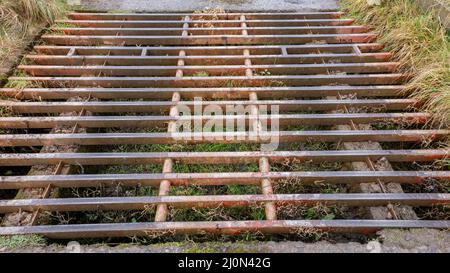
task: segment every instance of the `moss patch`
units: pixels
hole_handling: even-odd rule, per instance
[[[3,248],[12,249],[17,248],[28,247],[45,246],[46,244],[46,240],[42,236],[34,235],[15,235],[11,236],[0,236],[0,249]]]

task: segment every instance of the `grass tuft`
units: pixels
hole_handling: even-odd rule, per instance
[[[341,5],[351,18],[355,18],[358,23],[371,26],[379,35],[379,41],[385,45],[387,50],[394,53],[394,61],[398,61],[402,72],[411,74],[412,78],[408,83],[406,88],[411,97],[421,100],[424,104],[422,109],[433,114],[432,125],[446,127],[450,122],[450,48],[449,37],[445,29],[432,14],[421,9],[413,0],[398,0],[382,1],[381,5],[369,6],[366,0],[342,0]]]
[[[35,35],[44,25],[53,23],[56,18],[61,15],[66,8],[66,4],[65,0],[0,0],[0,66],[10,64],[13,60],[25,46],[28,42],[29,37]]]
[[[24,247],[46,246],[46,239],[38,235],[14,235],[12,236],[0,236],[0,249],[4,248],[11,249],[19,248]]]

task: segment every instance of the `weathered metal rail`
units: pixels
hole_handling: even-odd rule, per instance
[[[355,142],[360,141],[395,142],[418,142],[443,139],[448,136],[450,130],[384,130],[380,131],[354,130],[348,131],[326,130],[321,131],[279,131],[263,132],[256,135],[250,132],[199,132],[177,133],[102,133],[80,134],[6,134],[0,135],[0,147],[23,146],[42,146],[51,144],[62,145],[78,144],[79,145],[106,145],[129,144],[170,144],[183,143],[188,144],[211,143],[268,143],[273,140],[277,140],[281,143],[302,142],[339,142],[343,141],[347,142],[351,141]]]
[[[35,220],[42,211],[72,212],[106,210],[140,211],[155,207],[154,222],[107,224],[36,225],[0,228],[0,235],[23,234],[39,234],[54,238],[144,236],[151,234],[238,234],[248,232],[279,233],[299,233],[305,228],[319,231],[369,233],[385,228],[450,228],[449,220],[391,219],[387,220],[349,219],[322,220],[280,219],[279,209],[284,206],[319,206],[380,207],[404,206],[423,207],[450,204],[448,193],[276,193],[278,183],[313,185],[358,185],[362,183],[422,184],[431,180],[449,182],[450,171],[382,170],[352,171],[275,171],[272,166],[332,162],[396,162],[432,162],[448,158],[449,149],[420,149],[420,143],[446,139],[450,133],[448,129],[417,129],[429,120],[430,114],[417,111],[422,102],[408,98],[404,85],[409,76],[396,72],[397,64],[388,52],[379,52],[384,46],[374,42],[376,36],[365,26],[355,26],[352,19],[341,19],[341,12],[309,12],[305,13],[240,13],[206,14],[186,13],[152,14],[74,13],[60,21],[68,27],[54,27],[41,39],[48,44],[35,46],[35,53],[25,56],[27,63],[17,68],[29,75],[9,78],[28,85],[23,88],[2,88],[0,104],[1,111],[10,115],[0,117],[0,128],[7,131],[0,135],[0,147],[6,151],[0,155],[0,165],[4,168],[17,166],[52,165],[63,166],[162,165],[161,173],[64,174],[16,176],[6,175],[0,177],[0,190],[43,188],[48,189],[121,186],[158,187],[158,196],[97,197],[85,198],[42,198],[38,196],[12,200],[0,200],[0,214],[31,211]],[[274,151],[240,151],[210,152],[176,152],[137,152],[17,153],[16,147],[76,144],[93,148],[108,145],[241,143],[266,144],[274,140],[280,143],[359,142],[366,141],[412,143],[415,149],[391,150],[325,150],[303,151],[280,148]],[[263,206],[266,220],[191,222],[171,221],[168,212],[174,208],[197,208],[214,209],[221,206],[225,208]],[[260,194],[218,195],[172,195],[174,188],[191,186],[260,186]],[[177,172],[175,165],[256,165],[257,172]],[[210,123],[233,124],[233,131],[177,131],[177,124],[202,127]],[[49,128],[85,128],[102,131],[83,133],[47,133]],[[358,124],[388,124],[389,129],[381,130],[356,129]],[[353,130],[332,130],[331,126],[351,124]],[[79,115],[73,116],[55,115],[74,111],[78,113],[91,112],[92,116]],[[243,113],[225,112],[229,107],[244,109]],[[74,97],[87,97],[88,101],[64,101]],[[243,132],[234,127],[239,121],[243,124]],[[200,114],[183,114],[200,109]],[[222,113],[207,112],[212,108]],[[154,128],[167,128],[160,133]],[[151,130],[134,132],[130,129]]]
[[[324,171],[319,172],[271,172],[263,173],[239,172],[201,173],[194,173],[128,174],[95,174],[89,175],[85,174],[75,175],[25,176],[11,176],[1,177],[0,184],[0,189],[16,189],[34,187],[44,187],[50,184],[57,187],[93,187],[103,185],[120,185],[134,186],[138,185],[145,186],[158,186],[161,180],[170,180],[172,185],[184,186],[193,185],[258,185],[262,179],[268,179],[276,181],[284,181],[288,179],[298,179],[301,183],[308,184],[313,184],[328,183],[332,184],[343,183],[354,184],[376,182],[378,178],[388,182],[411,184],[421,183],[430,178],[439,179],[450,179],[450,172],[446,171],[371,171],[367,172],[337,171],[332,172]]]
[[[340,75],[339,74],[329,75],[284,75],[262,76],[246,77],[248,76],[216,76],[208,77],[200,76],[184,77],[180,78],[174,77],[86,77],[20,77],[9,77],[13,81],[18,81],[22,80],[51,87],[66,86],[76,86],[89,87],[93,86],[104,87],[210,87],[225,86],[231,83],[234,85],[243,85],[259,87],[264,86],[282,85],[303,86],[329,85],[340,84],[361,85],[398,84],[404,82],[408,76],[401,74],[362,74]]]
[[[320,98],[328,96],[347,95],[356,95],[360,97],[404,97],[406,92],[401,85],[350,86],[331,86],[310,86],[288,87],[231,87],[191,88],[25,88],[21,89],[7,88],[2,88],[2,94],[6,96],[20,99],[45,99],[49,100],[66,99],[72,97],[88,97],[93,96],[99,99],[169,99],[175,91],[187,99],[192,99],[196,97],[201,97],[207,99],[230,99],[247,98],[252,91],[257,94],[259,98],[269,99],[280,98]],[[1,102],[2,106],[9,106],[3,104],[8,102]],[[389,104],[386,100],[383,104]],[[214,103],[220,103],[219,100]],[[348,103],[344,101],[341,103]]]
[[[161,116],[101,116],[79,117],[10,117],[0,118],[0,128],[53,128],[57,126],[69,125],[72,126],[76,124],[81,127],[94,128],[124,127],[129,128],[150,127],[154,126],[158,127],[163,126],[169,122],[179,122],[193,124],[199,122],[203,124],[210,122],[223,122],[221,123],[244,121],[247,128],[252,120],[263,119],[270,125],[272,121],[276,121],[282,127],[306,125],[325,125],[348,124],[350,121],[367,124],[379,122],[405,123],[414,124],[425,124],[430,115],[426,113],[379,113],[367,114],[363,114],[318,114],[314,115],[308,114],[262,115],[238,115],[230,116],[224,115],[194,116],[190,117],[184,116],[179,117]]]
[[[90,224],[68,225],[7,227],[0,229],[0,235],[19,234],[38,234],[56,239],[102,237],[118,237],[147,236],[151,235],[168,236],[179,234],[222,234],[235,235],[253,233],[257,232],[262,233],[282,234],[285,233],[296,234],[301,233],[303,229],[319,232],[357,233],[368,234],[373,233],[386,228],[394,229],[423,228],[431,228],[448,229],[450,226],[448,221],[443,221],[431,220],[427,221],[409,220],[258,220],[253,221],[207,221],[185,222],[157,222],[135,223],[107,224]]]
[[[162,164],[164,159],[168,158],[183,164],[204,164],[206,161],[209,164],[242,164],[257,163],[260,157],[267,157],[271,162],[278,163],[293,161],[321,162],[326,161],[346,162],[363,161],[369,158],[375,161],[382,159],[386,159],[392,162],[427,162],[447,158],[450,152],[445,150],[435,150],[429,149],[427,150],[348,150],[326,151],[277,151],[265,152],[261,151],[255,152],[187,152],[149,153],[52,153],[40,153],[0,154],[0,162],[2,166],[22,166],[44,164],[56,164],[60,162],[65,164],[82,165],[115,165],[150,164]]]
[[[201,196],[169,196],[135,197],[118,197],[84,198],[44,199],[18,200],[0,200],[0,212],[5,213],[10,213],[19,210],[35,210],[40,209],[48,211],[75,211],[110,210],[144,210],[147,206],[165,204],[177,208],[214,208],[220,206],[228,207],[245,206],[264,204],[268,202],[274,202],[278,205],[288,205],[292,204],[301,206],[332,205],[359,206],[385,206],[391,203],[416,206],[425,206],[446,205],[450,203],[450,194],[367,194],[351,193],[349,194],[276,194],[268,196],[266,195],[223,195]]]
[[[123,112],[160,113],[168,113],[171,107],[176,105],[192,109],[197,106],[202,109],[211,105],[224,109],[228,106],[232,105],[241,106],[268,106],[268,111],[275,106],[281,111],[285,112],[294,111],[326,111],[338,109],[344,106],[351,107],[367,107],[369,112],[372,108],[375,111],[382,109],[391,110],[401,110],[411,108],[411,111],[419,102],[413,99],[375,99],[353,100],[305,100],[269,100],[247,101],[238,100],[234,101],[182,101],[178,102],[166,101],[113,101],[91,102],[28,102],[0,101],[0,107],[5,107],[11,111],[17,113],[55,113],[71,111],[77,111],[84,109],[94,112],[100,113]]]

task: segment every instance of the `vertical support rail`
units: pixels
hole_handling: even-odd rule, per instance
[[[256,118],[253,120],[250,129],[258,132],[262,132],[262,126],[261,122],[258,117],[259,113],[258,106],[252,105],[250,114]],[[277,220],[276,211],[276,206],[274,202],[266,202],[265,205],[265,215],[267,220]],[[263,178],[261,181],[262,194],[267,195],[273,195],[273,190],[271,181],[267,178]],[[270,172],[270,167],[269,160],[266,156],[259,159],[259,172],[266,173]],[[258,99],[256,92],[251,92],[249,96],[250,101],[257,101]]]
[[[246,19],[245,15],[241,15],[240,18],[242,31],[242,35],[244,36],[248,35],[246,20]]]
[[[243,54],[246,58],[245,59],[245,64],[246,68],[245,73],[247,77],[251,77],[253,76],[253,72],[251,68],[252,64],[250,59],[248,58],[250,54],[250,52],[247,48],[243,50]],[[240,20],[241,21],[242,35],[244,36],[248,35],[246,20],[245,16],[243,15],[241,15]]]
[[[249,128],[257,133],[257,134],[262,131],[262,125],[259,119],[259,109],[257,105],[251,105],[250,111],[250,115],[256,118],[250,120]],[[277,220],[276,211],[276,206],[274,202],[266,202],[265,205],[265,215],[267,220]],[[244,49],[243,54],[245,57],[245,64],[246,68],[245,71],[246,77],[253,77],[252,63],[250,57],[249,59],[250,53],[249,49]],[[273,190],[272,185],[270,179],[264,177],[261,181],[262,194],[267,195],[273,195]],[[266,173],[270,172],[270,167],[269,160],[266,156],[259,159],[259,172]],[[241,15],[240,18],[242,31],[242,35],[244,36],[248,35],[245,15]],[[256,92],[251,92],[249,95],[249,100],[257,102],[258,97]]]
[[[168,213],[168,209],[167,204],[161,204],[157,206],[155,217],[155,222],[162,222],[166,221]],[[176,104],[170,108],[169,116],[175,117],[179,116],[179,113],[177,104],[181,99],[180,92],[174,92],[172,97],[172,101]],[[165,196],[169,195],[170,189],[171,184],[169,180],[162,180],[160,183],[159,192],[159,196]],[[169,173],[173,171],[173,159],[165,159],[162,172],[165,173]],[[168,133],[174,133],[176,130],[176,121],[171,121],[168,125]],[[184,22],[182,36],[188,36],[188,32],[189,24]],[[176,78],[182,78],[184,74],[182,68],[176,70]],[[186,64],[183,59],[179,59],[176,66],[182,67]],[[179,55],[180,57],[184,57],[186,54],[184,50],[180,50]],[[185,16],[183,20],[185,21],[189,21],[189,16]]]

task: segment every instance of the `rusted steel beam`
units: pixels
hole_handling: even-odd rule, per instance
[[[22,70],[34,76],[94,76],[98,75],[107,76],[172,76],[178,69],[182,69],[185,76],[194,76],[199,73],[204,72],[211,76],[215,76],[241,74],[248,68],[244,65],[225,65],[191,66],[187,65],[183,66],[140,66],[136,65],[132,66],[67,66],[63,65],[59,66],[53,65],[19,65],[18,69]],[[344,72],[349,73],[381,73],[394,72],[399,64],[395,62],[379,62],[375,63],[342,63],[336,64],[332,63],[316,64],[288,64],[266,65],[251,65],[251,68],[254,73],[267,72],[280,75],[293,75],[320,74]]]
[[[251,92],[257,93],[259,98],[266,99],[293,98],[305,98],[344,95],[356,95],[359,97],[398,97],[407,95],[403,85],[379,85],[375,86],[310,86],[288,87],[222,87],[200,88],[26,88],[22,89],[6,88],[0,88],[0,95],[22,99],[46,99],[51,100],[68,98],[73,96],[86,97],[93,97],[101,99],[170,99],[174,91],[177,92],[184,98],[192,99],[196,97],[219,99],[236,98],[247,98]]]
[[[326,125],[347,124],[351,121],[357,124],[362,123],[366,124],[382,122],[389,122],[393,124],[425,124],[431,115],[428,113],[372,113],[370,114],[297,114],[275,115],[235,115],[189,116],[172,117],[168,116],[96,116],[71,117],[69,116],[57,117],[0,117],[0,128],[52,128],[56,126],[72,126],[76,125],[86,128],[109,128],[113,127],[132,128],[141,128],[160,127],[165,125],[170,122],[176,122],[194,124],[203,124],[209,122],[221,123],[224,127],[228,124],[235,124],[239,121],[245,122],[245,126],[249,126],[250,122],[254,120],[265,120],[268,126],[275,122],[283,128],[302,125]]]
[[[371,109],[378,110],[397,110],[412,109],[419,103],[413,99],[362,99],[360,100],[269,100],[247,101],[181,101],[177,103],[181,107],[185,107],[191,110],[197,107],[201,109],[208,106],[213,105],[225,111],[227,106],[248,106],[252,105],[263,106],[267,106],[269,112],[271,107],[277,106],[280,111],[321,111],[339,109],[345,106],[352,107],[366,107],[369,112]],[[168,112],[170,108],[175,105],[173,101],[113,101],[91,102],[20,102],[0,100],[0,107],[6,107],[11,111],[15,113],[55,113],[71,111],[78,111],[82,109],[97,113],[126,112],[136,112],[155,113]]]
[[[26,58],[35,64],[44,65],[105,65],[110,66],[115,65],[119,65],[123,66],[128,65],[175,65],[179,59],[184,60],[186,65],[241,65],[244,61],[245,57],[241,55],[215,55],[207,56],[203,55],[193,56],[116,56],[90,55],[76,55],[72,56],[52,55],[27,55]],[[254,65],[287,64],[301,64],[329,62],[353,63],[370,62],[384,62],[390,60],[391,54],[382,52],[383,53],[364,53],[359,55],[350,53],[312,54],[269,55],[252,55],[248,56]]]
[[[70,46],[38,45],[33,48],[38,52],[50,55],[66,55],[71,49],[75,49],[78,55],[110,55],[115,56],[120,55],[127,56],[140,55],[143,49],[147,50],[148,55],[162,56],[169,55],[177,56],[180,50],[184,50],[187,55],[237,55],[241,54],[243,50],[248,49],[252,55],[260,55],[275,54],[282,55],[282,49],[285,48],[288,54],[334,53],[353,53],[355,45],[362,53],[374,52],[382,49],[383,45],[376,43],[353,43],[349,44],[314,44],[292,45],[288,44],[282,45],[267,45],[213,46],[137,46],[130,47],[120,46]]]
[[[10,77],[9,80],[16,81],[29,81],[33,83],[42,84],[49,87],[71,86],[90,87],[221,87],[229,85],[245,85],[249,87],[274,86],[290,85],[293,86],[305,86],[328,85],[336,84],[339,85],[345,84],[350,85],[388,85],[401,84],[410,77],[407,75],[390,73],[392,74],[333,75],[285,75],[263,76],[255,76],[251,78],[244,76],[238,76],[186,77],[179,78],[175,77]]]
[[[262,152],[194,152],[146,153],[145,152],[133,153],[28,153],[16,154],[6,153],[0,154],[0,165],[5,166],[27,166],[41,164],[57,164],[61,162],[65,164],[78,165],[122,165],[145,164],[162,164],[167,157],[178,163],[185,164],[222,164],[244,164],[257,163],[260,157],[267,157],[271,162],[280,163],[294,161],[329,162],[364,162],[367,158],[376,161],[384,158],[391,162],[424,162],[438,160],[450,157],[450,151],[445,149],[439,150],[426,149],[428,150],[347,150],[325,151],[284,151]]]
[[[323,205],[326,206],[384,206],[392,203],[413,206],[426,206],[445,205],[450,204],[450,194],[440,193],[429,193],[423,194],[419,193],[405,194],[374,194],[352,193],[347,193],[343,194],[285,194],[263,195],[218,195],[196,196],[161,196],[129,197],[111,197],[77,198],[35,199],[0,200],[0,213],[9,213],[19,211],[34,211],[38,210],[51,211],[81,211],[104,210],[144,210],[150,205],[168,205],[175,208],[214,208],[219,206],[228,207],[239,207],[259,205],[271,202],[281,206],[286,205],[311,206]]]
[[[159,204],[156,208],[154,220],[156,222],[162,222],[166,221],[169,214],[169,209],[167,204]],[[181,99],[180,93],[174,92],[172,96],[172,102],[175,104],[170,108],[169,115],[171,117],[179,117],[180,113],[178,108],[178,104]],[[162,180],[159,185],[158,194],[160,196],[166,196],[170,194],[171,181],[167,180]],[[169,173],[173,172],[173,161],[171,158],[167,158],[164,160],[162,172],[165,173]],[[176,122],[170,121],[167,125],[167,132],[170,133],[176,132]],[[189,24],[184,22],[183,26],[182,36],[187,36],[188,34]],[[178,69],[174,72],[176,77],[183,77],[184,73],[183,69]],[[184,59],[180,59],[176,62],[178,66],[184,66],[185,64]],[[178,55],[181,57],[186,55],[185,51],[180,50]],[[183,19],[183,22],[190,20],[189,16],[185,16]]]
[[[36,234],[56,239],[78,238],[103,237],[146,236],[153,234],[157,235],[192,234],[221,234],[236,235],[250,232],[273,233],[289,233],[296,234],[306,229],[318,232],[357,233],[369,234],[387,228],[431,228],[446,229],[450,228],[450,221],[422,220],[272,220],[262,220],[258,221],[218,221],[186,222],[130,223],[96,224],[62,225],[44,226],[0,227],[0,235],[15,235]]]
[[[163,20],[167,21],[174,20],[178,20],[181,22],[185,16],[189,16],[191,20],[209,20],[213,19],[226,20],[239,20],[240,16],[243,15],[250,20],[277,19],[293,20],[294,19],[336,19],[341,17],[344,13],[336,11],[337,12],[298,12],[276,13],[250,13],[246,12],[234,13],[194,13],[190,12],[182,13],[69,13],[68,18],[76,20],[123,20],[127,21],[140,20]]]
[[[126,45],[130,46],[138,44],[143,45],[214,45],[265,44],[303,44],[317,42],[324,42],[333,44],[346,43],[368,43],[374,41],[377,35],[373,33],[359,33],[357,34],[317,34],[283,35],[250,35],[246,36],[238,35],[211,35],[175,36],[120,36],[70,35],[65,35],[47,34],[40,37],[49,44],[58,45]]]
[[[56,20],[57,23],[87,27],[123,27],[127,28],[136,27],[159,27],[170,28],[181,27],[185,22],[193,26],[201,26],[213,24],[216,27],[231,27],[240,25],[240,20],[190,20],[181,22],[180,20],[171,21],[167,20],[158,21],[154,20],[134,20],[130,21],[104,20]],[[277,19],[267,19],[265,20],[247,20],[246,22],[249,26],[256,27],[281,26],[343,26],[350,25],[355,21],[352,19],[293,19],[289,20]]]
[[[0,135],[0,147],[29,146],[58,145],[67,145],[71,144],[84,145],[110,145],[133,144],[171,144],[180,143],[189,144],[212,143],[269,143],[272,141],[277,141],[281,143],[300,142],[321,142],[360,141],[399,142],[417,142],[444,139],[450,134],[450,130],[382,130],[374,131],[358,130],[354,131],[324,130],[322,131],[290,131],[262,132],[256,135],[246,132],[207,132],[177,133],[102,133],[80,134],[4,134]]]
[[[137,28],[115,27],[84,27],[80,28],[76,27],[55,27],[50,30],[60,33],[63,33],[69,35],[81,35],[86,36],[90,35],[99,36],[109,36],[113,35],[130,36],[174,36],[179,35],[183,31],[183,27],[169,28],[150,28],[144,27]],[[281,27],[247,27],[248,35],[287,35],[310,34],[343,34],[366,33],[369,29],[365,26],[283,26]],[[192,27],[187,31],[191,35],[241,35],[241,27]]]
[[[446,181],[450,180],[450,171],[323,171],[321,172],[269,172],[265,173],[255,172],[242,172],[200,173],[156,173],[134,174],[97,174],[63,175],[25,176],[0,176],[0,189],[16,189],[32,187],[45,187],[50,184],[53,186],[66,188],[71,187],[93,187],[101,185],[115,185],[117,184],[129,186],[158,186],[162,180],[169,180],[173,186],[202,185],[260,185],[261,179],[265,178],[270,179],[274,183],[281,180],[288,181],[296,181],[303,184],[319,184],[323,183],[340,184],[353,184],[375,182],[379,179],[388,182],[411,184],[422,183],[428,179],[442,179]]]

